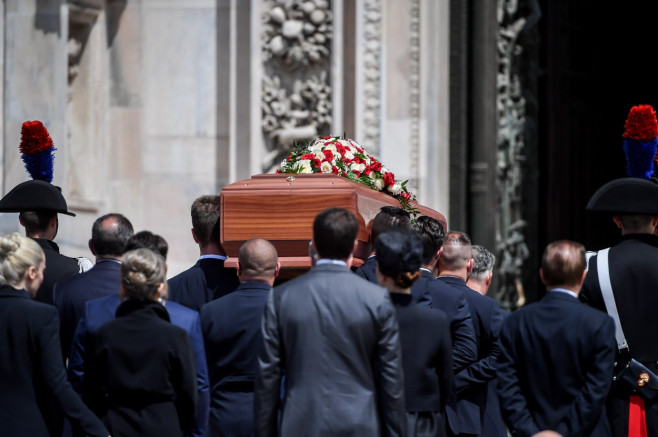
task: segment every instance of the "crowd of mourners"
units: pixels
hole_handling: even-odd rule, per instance
[[[658,209],[657,184],[632,203],[638,189],[631,181],[611,198],[613,218],[623,233],[621,243],[588,259],[584,246],[565,239],[546,246],[539,273],[547,293],[538,301],[510,314],[486,295],[494,274],[495,257],[488,249],[473,244],[465,232],[445,230],[441,222],[429,216],[411,217],[403,208],[384,206],[369,225],[372,254],[363,262],[353,259],[360,224],[350,211],[336,207],[324,210],[315,217],[309,251],[311,270],[294,278],[278,279],[280,265],[275,245],[260,237],[251,238],[239,248],[237,270],[223,266],[227,256],[220,245],[220,196],[201,196],[191,206],[192,236],[201,254],[193,267],[167,280],[167,241],[150,231],[135,232],[129,220],[120,213],[104,214],[93,223],[89,247],[96,263],[61,255],[55,240],[59,213],[69,213],[59,191],[32,183],[41,196],[55,196],[61,207],[21,209],[0,202],[0,211],[16,211],[26,232],[0,236],[0,430],[2,436],[427,436],[658,436],[657,380],[658,323],[652,314],[658,280]]]

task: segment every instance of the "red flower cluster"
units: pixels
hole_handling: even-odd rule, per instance
[[[638,105],[632,107],[625,124],[625,130],[623,137],[645,142],[656,139],[658,136],[658,123],[655,111],[651,105]]]
[[[23,123],[21,131],[21,142],[19,148],[22,154],[33,155],[54,148],[53,142],[47,130],[41,122],[37,120],[33,121],[27,121]]]

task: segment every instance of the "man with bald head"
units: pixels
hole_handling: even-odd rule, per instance
[[[211,390],[211,404],[207,435],[228,436],[250,436],[254,434],[253,415],[253,400],[254,384],[257,367],[257,357],[261,342],[261,324],[264,307],[280,267],[276,249],[270,242],[261,238],[254,238],[245,242],[239,250],[237,271],[240,284],[234,292],[206,304],[201,309],[201,322],[206,352]]]
[[[501,352],[498,363],[498,392],[503,416],[513,436],[611,436],[611,431],[605,415],[605,399],[612,382],[613,366],[616,349],[614,322],[608,315],[578,302],[578,295],[586,275],[585,249],[582,245],[567,240],[550,243],[543,254],[540,276],[548,292],[540,302],[529,305],[510,315],[503,325],[500,336]]]
[[[477,348],[477,361],[460,370],[455,376],[456,402],[449,402],[446,411],[450,434],[464,436],[488,434],[484,426],[486,411],[488,384],[496,377],[495,364],[499,352],[498,337],[502,323],[508,313],[500,309],[496,301],[471,289],[466,285],[466,281],[472,270],[473,262],[471,251],[471,242],[469,236],[462,232],[452,231],[447,233],[439,253],[438,268],[439,276],[438,280],[451,287],[464,292],[472,318]]]

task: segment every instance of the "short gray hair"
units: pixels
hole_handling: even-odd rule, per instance
[[[471,250],[472,257],[474,261],[471,276],[479,280],[484,280],[493,270],[495,262],[495,256],[488,250],[482,246],[478,245],[472,245]]]

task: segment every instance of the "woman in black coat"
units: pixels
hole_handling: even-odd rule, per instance
[[[41,303],[32,300],[43,279],[45,264],[44,253],[35,241],[15,233],[0,237],[0,435],[42,437],[61,435],[61,423],[59,415],[61,411],[73,422],[79,424],[84,432],[93,436],[108,436],[108,432],[100,420],[89,411],[67,381],[61,354],[58,313],[54,306]]]
[[[422,243],[412,233],[388,232],[378,236],[375,245],[378,265],[377,276],[379,284],[388,289],[397,314],[399,327],[405,388],[405,405],[407,413],[407,437],[442,437],[446,435],[446,428],[443,414],[446,401],[450,395],[453,385],[452,362],[452,344],[450,334],[450,325],[446,315],[441,311],[416,304],[411,294],[411,286],[420,275],[419,269],[422,261]]]
[[[163,257],[147,249],[137,249],[124,254],[121,267],[121,297],[126,300],[117,308],[116,318],[100,327],[92,336],[89,359],[83,386],[84,398],[91,409],[104,419],[113,436],[166,437],[179,437],[194,423],[196,403],[196,375],[192,350],[187,333],[182,329],[171,324],[166,309],[157,301],[166,297],[165,261]]]

